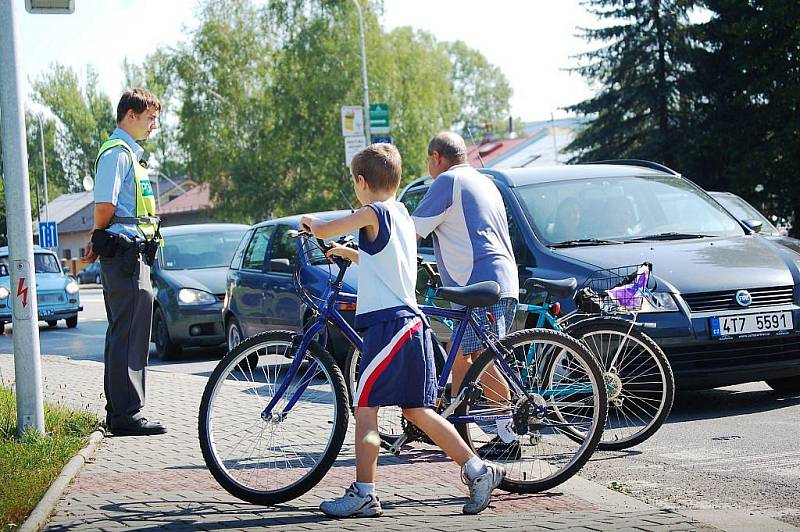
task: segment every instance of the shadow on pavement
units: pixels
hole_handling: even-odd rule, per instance
[[[743,391],[730,388],[720,388],[709,390],[693,391],[679,390],[676,395],[675,401],[667,423],[719,418],[755,413],[767,412],[800,405],[800,394],[780,394],[771,390],[757,390]]]

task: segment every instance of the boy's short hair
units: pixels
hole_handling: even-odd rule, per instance
[[[133,88],[125,91],[122,95],[117,107],[117,123],[121,123],[129,110],[133,110],[137,115],[143,113],[149,107],[154,107],[157,111],[161,111],[161,104],[157,97],[147,90],[142,88]]]
[[[402,175],[402,159],[400,153],[394,145],[385,143],[374,143],[356,154],[351,161],[351,171],[354,178],[359,175],[363,176],[370,189],[376,191],[396,191],[399,187]]]

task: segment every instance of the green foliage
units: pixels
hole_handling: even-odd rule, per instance
[[[109,97],[99,91],[97,74],[91,67],[87,68],[87,79],[85,87],[81,87],[77,75],[70,67],[54,64],[51,70],[33,83],[34,100],[50,109],[63,127],[56,149],[66,176],[69,191],[78,191],[82,189],[81,185],[83,177],[94,174],[94,160],[101,144],[113,131],[116,126],[115,112]]]
[[[596,117],[565,150],[578,153],[572,162],[617,158],[645,158],[676,166],[678,159],[678,142],[681,136],[682,103],[680,85],[681,73],[686,67],[688,50],[685,37],[691,0],[593,0],[589,11],[609,23],[600,29],[583,29],[586,40],[604,42],[601,47],[581,56],[589,62],[575,69],[588,80],[602,87],[593,98],[569,107],[569,111]]]
[[[22,523],[69,459],[77,453],[85,443],[85,438],[99,426],[98,417],[88,412],[76,412],[60,406],[45,404],[45,427],[48,434],[41,436],[33,432],[26,432],[21,439],[16,437],[16,398],[10,389],[0,386],[0,528]]]
[[[800,211],[800,189],[796,182],[796,170],[800,164],[800,33],[800,3],[771,0],[757,0],[746,2],[731,0],[707,0],[702,4],[714,14],[709,21],[694,28],[693,38],[696,43],[693,59],[694,68],[689,78],[693,101],[691,130],[692,141],[687,147],[687,170],[698,176],[703,184],[716,189],[731,190],[768,212],[784,217]],[[763,185],[765,190],[762,194],[755,191],[756,185]],[[795,214],[795,235],[800,228]]]
[[[348,168],[344,165],[344,144],[340,127],[340,106],[363,103],[359,33],[355,7],[350,0],[280,0],[263,5],[246,0],[228,0],[220,2],[206,2],[199,11],[199,25],[184,46],[162,50],[139,70],[128,69],[153,88],[161,86],[175,103],[170,105],[178,117],[175,137],[183,150],[188,174],[210,184],[219,214],[229,220],[251,221],[297,212],[349,207],[353,198]],[[362,2],[365,24],[370,101],[389,104],[393,139],[404,157],[404,171],[407,180],[425,172],[426,147],[431,136],[461,120],[494,120],[506,112],[510,91],[506,79],[479,54],[460,43],[450,46],[437,42],[432,35],[407,28],[384,31],[378,19],[381,4]]]
[[[512,94],[512,90],[507,79],[499,67],[490,64],[480,52],[467,46],[463,41],[456,41],[445,46],[451,61],[452,69],[450,75],[452,81],[459,113],[454,122],[473,127],[507,120],[510,115],[509,100]]]

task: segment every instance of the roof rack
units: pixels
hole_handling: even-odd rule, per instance
[[[664,165],[651,161],[636,159],[615,159],[613,160],[609,160],[593,161],[579,164],[604,164],[617,165],[640,166],[656,170],[680,177],[681,174]]]

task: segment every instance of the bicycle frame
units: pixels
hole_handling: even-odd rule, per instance
[[[460,322],[455,331],[454,340],[437,384],[438,397],[442,397],[462,339],[467,327],[472,327],[484,345],[495,354],[495,362],[506,376],[517,393],[525,395],[532,399],[519,378],[497,348],[495,343],[483,329],[474,317],[472,309],[456,310],[427,305],[421,305],[420,310],[428,316],[437,317]],[[349,264],[342,262],[339,266],[339,273],[334,281],[329,284],[329,290],[322,305],[318,305],[300,289],[301,298],[317,313],[317,317],[304,333],[297,349],[297,353],[305,353],[314,338],[320,333],[324,334],[325,326],[329,322],[340,330],[353,347],[363,353],[363,340],[338,311],[338,305],[342,303],[355,304],[357,299],[355,294],[341,292],[344,274]],[[262,413],[264,419],[281,419],[286,416],[302,395],[311,382],[311,377],[300,383],[281,413],[274,415],[273,410],[296,376],[303,357],[295,356],[280,386]],[[463,423],[477,421],[476,416],[446,416],[451,423]],[[465,399],[460,394],[451,404],[447,411],[451,412]],[[492,419],[511,418],[510,414],[506,416],[492,416]],[[312,364],[307,374],[313,376],[315,368]],[[295,274],[295,281],[299,284],[299,270]]]

